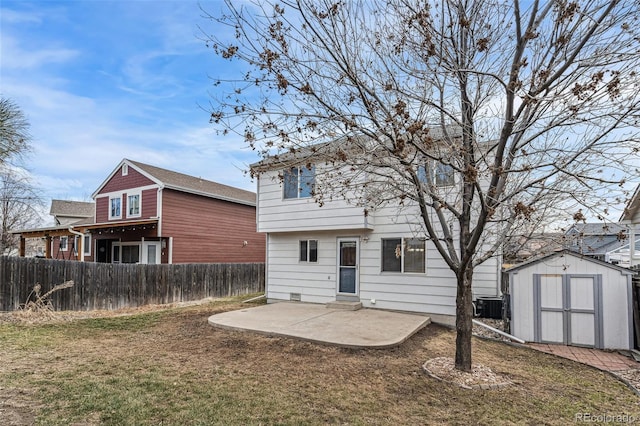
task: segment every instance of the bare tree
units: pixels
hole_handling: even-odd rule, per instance
[[[13,158],[19,157],[23,154],[28,151],[30,138],[29,129],[29,123],[22,111],[12,100],[2,97],[0,99],[0,165]]]
[[[42,219],[39,214],[39,210],[43,205],[42,198],[26,176],[18,170],[10,170],[0,167],[0,255],[5,255],[10,253],[18,247],[19,240],[11,231],[33,227],[39,225]]]
[[[245,66],[243,76],[219,81],[227,90],[212,102],[211,120],[225,132],[241,133],[249,145],[274,162],[307,155],[305,161],[346,165],[351,174],[324,180],[314,194],[319,201],[342,194],[347,185],[355,203],[374,209],[381,205],[418,206],[423,231],[457,277],[455,367],[468,372],[471,368],[472,295],[471,288],[474,268],[498,252],[500,245],[517,229],[535,221],[554,208],[581,219],[590,214],[607,216],[607,207],[624,195],[621,186],[628,175],[638,177],[639,123],[640,10],[634,2],[606,0],[527,2],[524,9],[519,1],[477,0],[284,1],[237,7],[229,0],[224,15],[210,17],[219,25],[208,41],[218,55]],[[455,172],[455,186],[438,186],[434,172],[443,167]],[[339,139],[346,143],[320,150],[318,143]],[[339,175],[345,168],[336,168],[331,172]]]

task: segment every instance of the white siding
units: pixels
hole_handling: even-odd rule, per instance
[[[365,215],[364,208],[355,206],[348,203],[344,199],[325,200],[324,205],[320,205],[310,198],[294,199],[283,199],[283,193],[282,184],[278,177],[278,171],[271,171],[261,175],[258,181],[258,232],[314,231],[348,229],[373,229],[373,218]]]
[[[408,224],[396,224],[379,225],[374,232],[360,231],[303,232],[287,233],[270,233],[268,243],[267,282],[267,297],[271,300],[289,300],[292,293],[300,293],[302,302],[323,303],[336,300],[337,286],[337,239],[341,237],[356,237],[360,240],[359,273],[359,299],[365,307],[426,313],[445,316],[451,318],[446,322],[452,322],[455,315],[456,281],[455,276],[442,259],[432,244],[427,243],[426,273],[390,273],[381,271],[381,250],[382,238],[393,237],[412,237]],[[474,278],[474,296],[497,296],[497,261],[492,260],[477,268]],[[318,239],[318,263],[298,262],[299,240]],[[378,233],[378,227],[384,231]]]
[[[277,170],[261,174],[258,184],[258,231],[269,233],[267,269],[267,297],[271,300],[289,300],[292,293],[299,293],[303,302],[326,303],[337,299],[337,238],[342,237],[359,237],[359,299],[365,307],[426,313],[436,316],[440,320],[452,323],[455,315],[457,281],[454,274],[442,258],[432,243],[426,241],[426,273],[390,273],[381,271],[381,251],[383,238],[399,238],[426,237],[418,224],[422,221],[417,214],[417,208],[405,207],[401,209],[393,207],[381,208],[365,216],[363,208],[352,205],[343,200],[328,201],[321,207],[311,199],[283,199],[283,191]],[[475,269],[473,284],[473,297],[495,297],[500,295],[499,277],[500,259],[494,256]],[[298,262],[298,243],[304,239],[318,240],[319,256],[317,263]]]

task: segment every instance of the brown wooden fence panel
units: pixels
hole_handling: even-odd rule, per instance
[[[36,284],[41,284],[41,294],[68,280],[74,280],[75,286],[52,293],[51,302],[56,310],[88,310],[105,309],[109,310],[153,304],[161,304],[199,300],[208,297],[225,297],[260,292],[265,290],[265,263],[144,265],[128,264],[110,264],[34,258],[7,257],[3,255],[0,259],[0,311],[12,311],[25,303]]]

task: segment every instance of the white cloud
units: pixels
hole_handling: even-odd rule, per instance
[[[17,24],[32,23],[39,24],[42,20],[40,16],[32,12],[26,13],[7,8],[0,8],[0,16],[2,17],[2,21],[7,24]]]
[[[2,66],[3,70],[27,70],[41,68],[48,64],[65,63],[77,57],[81,51],[66,48],[46,47],[35,49],[30,49],[22,45],[18,42],[14,38],[3,33],[1,40],[2,56]]]

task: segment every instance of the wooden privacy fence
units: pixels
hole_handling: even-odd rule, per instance
[[[73,287],[54,292],[50,297],[55,310],[89,310],[104,309],[108,310],[146,305],[193,301],[211,297],[225,297],[265,291],[264,263],[210,264],[164,264],[160,265],[114,264],[33,258],[10,257],[2,256],[0,260],[0,311],[13,311],[26,301],[37,282],[42,286],[42,294],[65,281],[72,280],[76,283]]]

